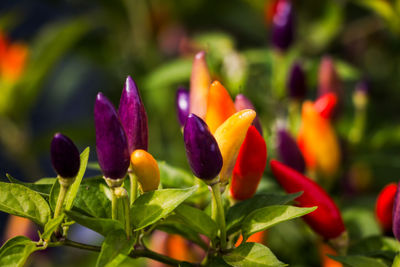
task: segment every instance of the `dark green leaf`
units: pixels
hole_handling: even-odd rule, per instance
[[[43,196],[48,197],[50,193],[51,189],[53,185],[56,180],[56,178],[44,178],[39,180],[34,183],[31,183],[23,182],[13,177],[9,174],[6,174],[6,175],[8,179],[11,183],[20,184],[33,190],[39,193]]]
[[[210,238],[210,239],[214,239],[217,233],[218,228],[216,224],[206,213],[199,209],[190,206],[185,204],[182,204],[175,209],[175,213],[182,219],[187,226],[191,228],[197,232],[202,234]]]
[[[163,161],[158,161],[158,164],[160,172],[160,178],[163,188],[184,188],[189,187],[195,185],[195,178],[189,173],[179,168],[174,167],[170,165]]]
[[[24,186],[19,184],[15,184],[0,182],[0,210],[11,214],[27,218],[35,222],[40,225],[44,226],[50,218],[51,214],[50,209],[48,204],[40,194]]]
[[[369,257],[357,255],[341,256],[333,256],[329,255],[329,257],[349,267],[386,267],[388,266],[381,261],[380,260]]]
[[[303,208],[291,206],[281,205],[274,205],[255,210],[245,218],[242,224],[242,233],[245,240],[253,234],[257,232],[265,230],[279,223],[299,217],[300,217],[313,211],[318,207]]]
[[[43,240],[48,241],[55,230],[57,230],[64,218],[64,214],[62,214],[62,215],[56,218],[53,218],[48,221],[45,226],[43,234],[41,236]]]
[[[86,216],[74,211],[66,211],[67,216],[79,224],[93,230],[94,231],[104,236],[107,236],[111,231],[120,229],[124,229],[123,225],[118,221],[110,219],[96,218]]]
[[[1,247],[0,252],[0,266],[5,267],[23,267],[27,259],[34,251],[42,249],[42,248],[36,246],[35,242],[31,241],[29,238],[22,236],[18,236],[9,240]]]
[[[400,243],[395,239],[390,237],[378,236],[371,236],[373,237],[368,237],[360,240],[353,244],[349,249],[349,254],[369,256],[376,256],[385,257],[391,260],[396,254],[400,252]]]
[[[286,195],[278,194],[264,194],[256,195],[252,198],[238,203],[233,206],[228,210],[226,218],[227,222],[227,231],[229,235],[239,230],[241,224],[246,216],[255,210],[268,206],[273,205],[282,205],[294,200],[301,195],[301,192]]]
[[[124,257],[119,257],[119,255],[128,255],[133,248],[133,243],[134,239],[132,238],[128,240],[127,239],[125,231],[121,230],[116,230],[109,233],[106,237],[102,245],[100,254],[97,260],[96,266],[99,267],[107,266],[109,267],[114,266],[118,266],[124,259]]]
[[[253,267],[251,266],[260,267],[278,267],[288,265],[279,261],[269,248],[261,244],[257,243],[244,243],[235,249],[231,252],[223,256],[223,259],[229,264],[235,267]]]
[[[138,198],[134,203],[131,208],[131,216],[133,225],[136,230],[142,229],[147,226],[152,224],[165,217],[184,201],[194,193],[198,188],[198,186],[194,186],[189,188],[183,189],[163,189],[145,193]]]

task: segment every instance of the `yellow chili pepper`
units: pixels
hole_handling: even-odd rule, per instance
[[[190,102],[189,106],[190,108],[190,112],[198,116],[204,120],[206,115],[208,93],[211,82],[211,78],[209,72],[206,61],[205,56],[206,55],[204,51],[201,51],[195,55],[195,56],[192,68],[192,72],[190,82]]]
[[[330,121],[322,117],[320,113],[316,110],[312,102],[307,101],[303,103],[302,114],[302,136],[305,149],[315,156],[316,164],[317,169],[325,176],[332,176],[336,171],[340,163],[340,147],[335,133],[330,123]]]
[[[223,183],[227,183],[232,175],[233,169],[234,168],[241,144],[242,144],[247,133],[249,127],[253,121],[256,115],[255,111],[250,109],[246,109],[235,113],[231,116],[221,125],[217,129],[214,135],[220,149],[221,154],[223,159],[223,164],[222,168],[220,172],[220,181]]]
[[[160,181],[160,174],[157,162],[156,161],[151,154],[141,149],[136,149],[131,155],[131,163],[133,171],[137,178],[143,192],[152,191],[158,189]]]
[[[219,81],[214,81],[211,85],[209,90],[208,97],[207,110],[206,117],[205,121],[209,127],[211,133],[214,133],[219,126],[227,119],[236,112],[236,109],[234,103],[231,98],[228,92],[224,87]]]

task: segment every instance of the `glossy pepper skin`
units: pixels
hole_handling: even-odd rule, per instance
[[[178,120],[178,121],[182,127],[183,127],[189,114],[189,104],[190,98],[189,91],[182,87],[179,87],[176,93],[176,109]]]
[[[77,148],[73,142],[66,136],[60,133],[56,133],[53,138],[51,144],[51,158],[52,164],[58,175],[64,178],[74,178],[77,174],[79,170],[80,166],[80,157],[79,152]]]
[[[400,188],[400,183],[398,183],[397,190],[396,190],[394,202],[393,207],[393,214],[392,221],[393,225],[392,227],[393,233],[397,240],[400,240],[400,202],[399,204],[400,198],[400,193],[399,186]]]
[[[211,83],[211,79],[207,65],[205,56],[206,56],[205,52],[201,51],[195,55],[192,68],[190,83],[190,102],[189,106],[190,108],[190,112],[196,115],[204,120],[206,115],[207,107],[207,101],[209,89]]]
[[[223,165],[220,174],[220,181],[223,183],[228,183],[232,175],[233,169],[235,165],[239,150],[246,136],[247,131],[254,119],[256,115],[255,111],[249,109],[245,109],[234,114],[226,120],[223,124],[219,126],[214,135],[221,153],[223,160]]]
[[[205,121],[209,127],[211,133],[215,133],[216,129],[227,119],[236,112],[235,106],[228,92],[224,87],[219,81],[214,81],[210,86],[207,103],[207,109]]]
[[[160,182],[160,174],[157,162],[156,161],[151,154],[141,149],[137,149],[132,153],[130,157],[133,171],[137,177],[139,183],[144,193],[145,192],[152,191],[158,189]]]
[[[396,183],[392,183],[387,185],[382,189],[377,198],[375,211],[378,221],[385,233],[390,233],[392,229],[392,225],[393,211],[394,201],[397,189],[397,185]]]
[[[202,119],[194,114],[190,114],[187,119],[183,131],[185,147],[188,160],[191,168],[196,177],[205,180],[213,180],[219,173],[222,167],[223,159],[219,148],[217,142],[212,134],[211,134],[207,125]]]
[[[331,92],[332,93],[327,93],[317,99],[314,104],[315,109],[317,110],[322,117],[326,119],[330,119],[333,117],[335,109],[337,105],[338,100],[336,94]]]
[[[271,160],[270,164],[272,172],[279,183],[288,193],[293,193],[303,191],[303,194],[296,199],[296,201],[300,207],[307,207],[318,206],[318,208],[313,212],[304,216],[303,218],[314,231],[326,239],[333,239],[339,237],[346,231],[339,209],[328,194],[316,183],[310,179],[293,169],[275,160]]]
[[[96,98],[94,114],[95,118],[96,140],[96,147],[99,164],[105,177],[112,179],[120,179],[125,177],[128,168],[130,164],[130,154],[129,154],[127,138],[116,111],[112,104],[102,93],[98,93]]]
[[[142,149],[147,150],[148,146],[148,126],[147,115],[143,104],[137,87],[135,83],[132,78],[128,76],[120,99],[120,103],[118,113],[121,123],[125,131],[128,143],[129,151],[131,153],[137,149]]]
[[[231,196],[236,200],[245,200],[251,198],[255,193],[263,174],[266,165],[267,155],[267,150],[265,142],[263,138],[254,126],[250,126],[243,143],[241,146],[233,171],[232,180],[230,190]]]
[[[288,92],[289,96],[293,99],[299,99],[299,100],[303,99],[306,95],[306,79],[304,71],[300,64],[296,61],[291,68],[290,72],[287,86],[289,90]]]
[[[288,0],[280,0],[277,4],[275,13],[273,18],[272,29],[272,44],[277,48],[281,50],[287,50],[293,41],[294,35],[294,21],[293,8],[291,2]]]
[[[242,94],[238,94],[235,99],[235,107],[237,111],[240,111],[246,109],[251,109],[255,111],[255,108],[251,101],[245,96]],[[252,125],[256,127],[261,136],[263,135],[262,128],[259,118],[256,116],[252,124]]]
[[[333,175],[337,170],[339,166],[341,158],[339,142],[332,126],[329,120],[323,118],[321,114],[317,111],[312,102],[308,101],[303,102],[302,115],[302,126],[297,140],[306,162],[308,168],[313,169],[317,168],[321,173],[328,177]]]
[[[305,171],[305,162],[302,154],[295,141],[287,131],[283,129],[279,129],[277,133],[277,149],[279,157],[284,164],[302,173],[306,172]]]

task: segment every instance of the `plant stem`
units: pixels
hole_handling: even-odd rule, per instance
[[[129,171],[130,185],[130,205],[132,205],[136,199],[137,197],[137,196],[138,183],[136,175],[132,172],[134,171]]]
[[[132,238],[131,237],[130,216],[130,205],[128,196],[127,195],[124,197],[123,198],[124,212],[125,228],[127,236],[128,239]]]
[[[54,214],[54,218],[56,218],[61,214],[65,197],[68,190],[69,186],[64,185],[60,183],[60,189],[58,197]]]
[[[111,188],[112,198],[112,219],[114,220],[118,220],[118,204],[117,206],[118,199],[115,193],[115,188]]]
[[[225,218],[223,205],[221,196],[220,187],[220,183],[217,183],[213,185],[212,186],[213,197],[215,200],[217,211],[217,219],[216,221],[219,226],[220,230],[220,236],[221,248],[222,250],[226,249],[226,235]]]
[[[182,262],[164,255],[162,255],[150,250],[141,248],[143,249],[138,249],[131,251],[131,252],[128,256],[132,258],[137,258],[144,257],[159,261],[160,262],[168,264],[174,266],[179,266]],[[56,242],[50,242],[47,247],[52,247],[67,246],[86,250],[99,252],[100,250],[101,252],[101,247],[81,243],[66,239],[67,240]]]

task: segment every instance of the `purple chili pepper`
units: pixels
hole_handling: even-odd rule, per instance
[[[189,114],[189,102],[190,96],[189,91],[182,87],[179,87],[176,93],[176,110],[178,118],[178,120],[181,126],[185,126],[184,125]]]
[[[183,134],[187,157],[192,170],[196,177],[206,180],[211,180],[215,178],[221,170],[223,161],[222,156],[217,143],[213,135],[211,134],[207,125],[203,120],[194,114],[191,113],[187,118],[184,128]]]
[[[51,144],[51,158],[52,164],[58,175],[64,178],[72,178],[76,176],[79,170],[80,166],[80,157],[79,152],[77,148],[73,142],[66,136],[60,133],[56,133],[53,138]]]
[[[305,171],[305,161],[295,141],[288,132],[283,129],[279,129],[277,133],[277,144],[278,142],[277,148],[279,156],[283,163],[288,166],[302,173],[306,172]]]
[[[235,107],[237,111],[243,110],[246,109],[251,109],[255,111],[255,109],[251,101],[246,97],[242,94],[238,94],[235,99]],[[259,119],[257,115],[252,124],[257,129],[261,136],[263,135],[262,128],[262,127]]]
[[[128,148],[128,144],[126,135],[113,104],[101,93],[98,93],[95,104],[94,117],[95,115],[96,143],[97,155],[99,164],[104,174],[105,178],[116,179],[124,178],[130,163],[130,156]]]
[[[300,64],[296,62],[296,63],[293,64],[289,75],[288,84],[287,86],[289,90],[289,96],[294,99],[302,99],[305,97],[306,93],[306,81],[305,74]]]
[[[274,15],[272,25],[272,42],[275,47],[281,50],[287,50],[293,41],[294,31],[294,21],[293,8],[291,2],[287,0],[281,0],[277,5],[276,12]]]
[[[393,206],[393,218],[392,220],[393,224],[392,228],[394,235],[396,238],[396,239],[400,241],[400,205],[399,201],[400,197],[400,183],[398,183],[397,189]]]
[[[137,87],[135,83],[132,78],[128,76],[120,99],[120,103],[118,113],[121,123],[125,131],[128,142],[129,153],[131,153],[137,149],[142,149],[147,151],[148,147],[148,126],[147,115],[143,104]]]

